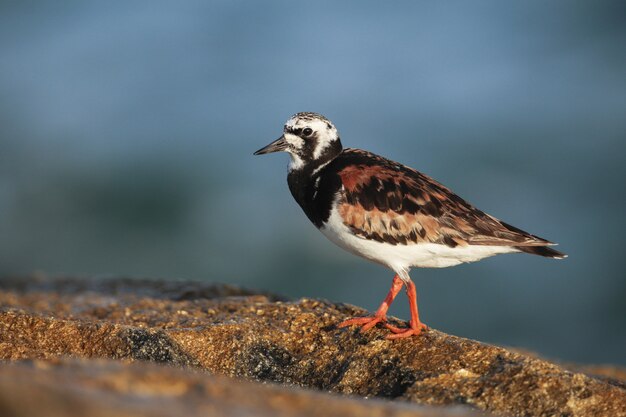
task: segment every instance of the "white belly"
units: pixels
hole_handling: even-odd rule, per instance
[[[437,268],[453,266],[462,263],[473,262],[497,254],[519,252],[516,248],[505,246],[486,246],[478,245],[458,246],[453,248],[446,245],[431,243],[421,243],[402,245],[393,245],[359,237],[353,234],[343,222],[337,210],[333,209],[328,220],[320,230],[329,240],[350,252],[393,269],[402,279],[408,279],[408,273],[411,267],[433,267]]]

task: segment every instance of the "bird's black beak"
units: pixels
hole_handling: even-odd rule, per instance
[[[285,139],[284,135],[268,145],[254,152],[254,155],[259,155],[271,153],[275,152],[284,151],[287,149],[287,143]]]

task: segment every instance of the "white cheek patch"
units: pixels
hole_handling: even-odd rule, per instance
[[[304,140],[301,138],[295,135],[289,133],[285,133],[284,135],[286,142],[290,144],[294,149],[298,149],[299,150],[303,148],[304,146]]]
[[[300,150],[304,147],[304,140],[298,136],[288,133],[284,133],[285,140],[289,145],[287,151],[290,155],[291,158],[289,166],[289,170],[291,171],[299,169],[305,164],[298,154],[293,151]]]

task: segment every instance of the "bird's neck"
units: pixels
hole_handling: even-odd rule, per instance
[[[321,155],[317,158],[308,160],[304,158],[300,160],[296,160],[292,159],[288,175],[288,185],[293,196],[300,206],[304,208],[307,204],[308,195],[312,193],[311,189],[314,185],[315,180],[323,169],[342,152],[341,141],[337,140],[335,145],[331,146]]]

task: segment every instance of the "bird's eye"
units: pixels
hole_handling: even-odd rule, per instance
[[[310,128],[308,127],[303,129],[302,134],[305,136],[310,136],[313,132],[314,131]]]

